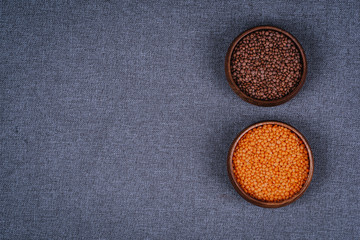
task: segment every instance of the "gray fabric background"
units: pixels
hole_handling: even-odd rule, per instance
[[[359,175],[360,133],[360,15],[360,2],[356,1],[118,1],[103,1],[0,1],[1,87],[0,239],[358,239],[360,232],[360,179]],[[281,209],[263,209],[246,202],[235,191],[229,181],[226,170],[226,155],[233,138],[245,127],[255,122],[269,119],[284,121],[296,127],[306,136],[313,150],[315,161],[315,170],[312,183],[307,192],[295,203]],[[307,54],[309,68],[307,80],[303,88],[293,100],[280,106],[269,108],[257,107],[244,102],[233,93],[226,81],[223,67],[225,54],[231,41],[244,30],[262,24],[278,26],[290,32],[299,40]]]

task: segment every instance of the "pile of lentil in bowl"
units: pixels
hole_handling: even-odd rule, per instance
[[[269,202],[279,202],[291,198],[301,190],[309,175],[309,158],[307,149],[302,140],[293,132],[288,128],[274,124],[266,124],[252,129],[242,136],[236,146],[233,155],[233,170],[236,180],[244,191],[252,197],[259,200]]]
[[[300,52],[295,43],[287,36],[280,32],[272,30],[258,30],[247,35],[237,43],[232,53],[230,63],[230,68],[232,77],[242,92],[252,98],[260,100],[274,100],[283,98],[294,90],[300,82],[303,68]]]

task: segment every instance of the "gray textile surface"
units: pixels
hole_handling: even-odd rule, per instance
[[[355,1],[144,1],[12,1],[1,1],[0,13],[1,63],[1,92],[0,239],[356,239],[360,234],[360,179],[359,175],[360,135],[360,1]],[[281,209],[263,209],[246,202],[235,191],[229,181],[226,170],[226,157],[229,145],[238,132],[252,123],[269,119],[284,121],[298,128],[308,139],[315,157],[315,170],[312,184],[306,193],[295,203]],[[257,107],[244,102],[233,93],[226,81],[223,67],[225,54],[230,43],[239,33],[251,27],[265,24],[278,26],[292,33],[300,41],[308,56],[309,70],[306,84],[296,97],[288,103],[272,108]]]

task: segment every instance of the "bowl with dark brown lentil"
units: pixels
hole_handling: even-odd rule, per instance
[[[264,121],[252,125],[240,132],[233,142],[228,153],[227,164],[228,175],[232,184],[237,192],[246,200],[260,207],[272,208],[283,207],[295,201],[302,196],[310,184],[313,175],[314,163],[312,152],[310,147],[304,136],[295,128],[287,124],[276,121]]]
[[[282,104],[288,101],[296,95],[302,87],[305,81],[307,72],[307,63],[304,51],[297,39],[289,33],[279,28],[271,26],[259,26],[251,29],[244,32],[234,39],[230,46],[226,55],[225,64],[225,71],[228,82],[235,93],[244,100],[252,104],[263,106],[274,106]]]

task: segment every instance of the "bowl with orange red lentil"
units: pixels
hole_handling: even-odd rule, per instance
[[[240,132],[231,145],[228,155],[227,164],[229,177],[236,191],[246,200],[258,206],[272,208],[285,206],[297,200],[306,190],[311,182],[314,166],[312,151],[306,139],[300,132],[290,125],[276,121],[264,121],[252,125]]]

